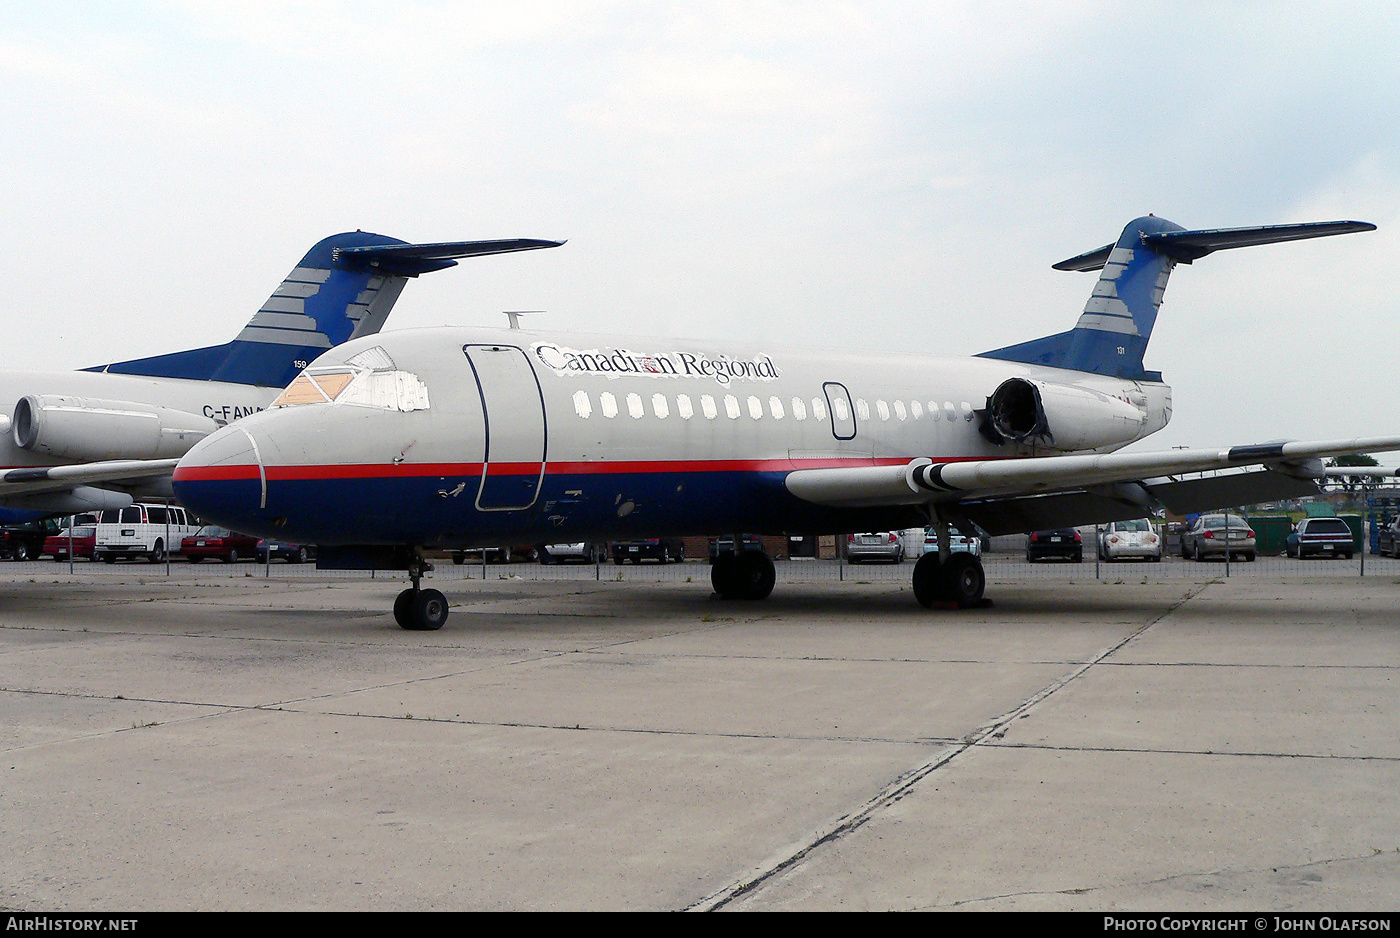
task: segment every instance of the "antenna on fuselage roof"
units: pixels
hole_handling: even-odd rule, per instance
[[[509,324],[509,328],[513,330],[520,330],[519,317],[528,314],[543,313],[543,310],[518,310],[516,311],[502,311],[508,318]]]

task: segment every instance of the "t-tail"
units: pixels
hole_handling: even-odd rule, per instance
[[[358,231],[333,235],[313,246],[232,343],[93,367],[85,370],[132,375],[217,381],[280,388],[288,384],[306,364],[334,345],[379,332],[409,277],[454,266],[457,258],[557,247],[564,242],[529,239],[412,244],[378,234]]]
[[[981,357],[1048,366],[1134,380],[1161,381],[1161,373],[1144,370],[1143,359],[1171,271],[1176,263],[1189,263],[1216,250],[1374,230],[1373,223],[1342,221],[1210,230],[1187,230],[1167,220],[1149,215],[1128,223],[1117,242],[1052,265],[1058,270],[1103,271],[1074,329],[1000,349],[979,353]]]

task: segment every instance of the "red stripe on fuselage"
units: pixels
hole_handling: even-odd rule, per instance
[[[546,475],[668,474],[702,472],[788,472],[802,469],[905,465],[915,457],[867,457],[830,457],[735,460],[665,460],[550,462],[545,464]],[[404,464],[268,466],[266,472],[267,481],[448,477],[481,477],[483,463]],[[177,467],[174,474],[174,481],[219,481],[258,480],[262,477],[256,464],[226,466]],[[491,477],[512,475],[539,476],[541,463],[490,463],[489,470]],[[937,459],[939,463],[972,461],[989,458],[965,456]]]

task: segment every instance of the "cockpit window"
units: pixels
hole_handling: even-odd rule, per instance
[[[315,374],[305,371],[295,379],[274,402],[272,406],[287,406],[312,403],[321,403],[333,401],[350,384],[354,377],[354,372],[348,369]]]
[[[367,367],[337,366],[323,366],[303,371],[272,404],[272,408],[311,404],[336,403],[402,411],[426,410],[429,406],[428,390],[425,384],[411,373],[397,370],[372,370]]]

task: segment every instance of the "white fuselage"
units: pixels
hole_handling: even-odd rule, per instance
[[[845,530],[852,516],[794,505],[781,491],[781,477],[798,468],[897,464],[924,456],[943,460],[1005,458],[1056,453],[1053,437],[997,442],[981,430],[989,397],[1009,378],[1036,383],[1051,398],[1102,407],[1117,427],[1124,412],[1138,422],[1095,450],[1117,449],[1162,428],[1171,416],[1168,386],[989,359],[833,350],[784,349],[735,343],[444,327],[367,337],[328,351],[307,371],[314,376],[347,362],[362,366],[345,396],[255,414],[195,447],[176,472],[176,489],[208,517],[305,542],[465,545],[634,535],[708,533],[761,519],[767,529]],[[355,503],[354,524],[334,505]],[[1074,435],[1053,421],[1049,429],[1064,439]],[[374,392],[367,391],[369,368],[377,369]]]

